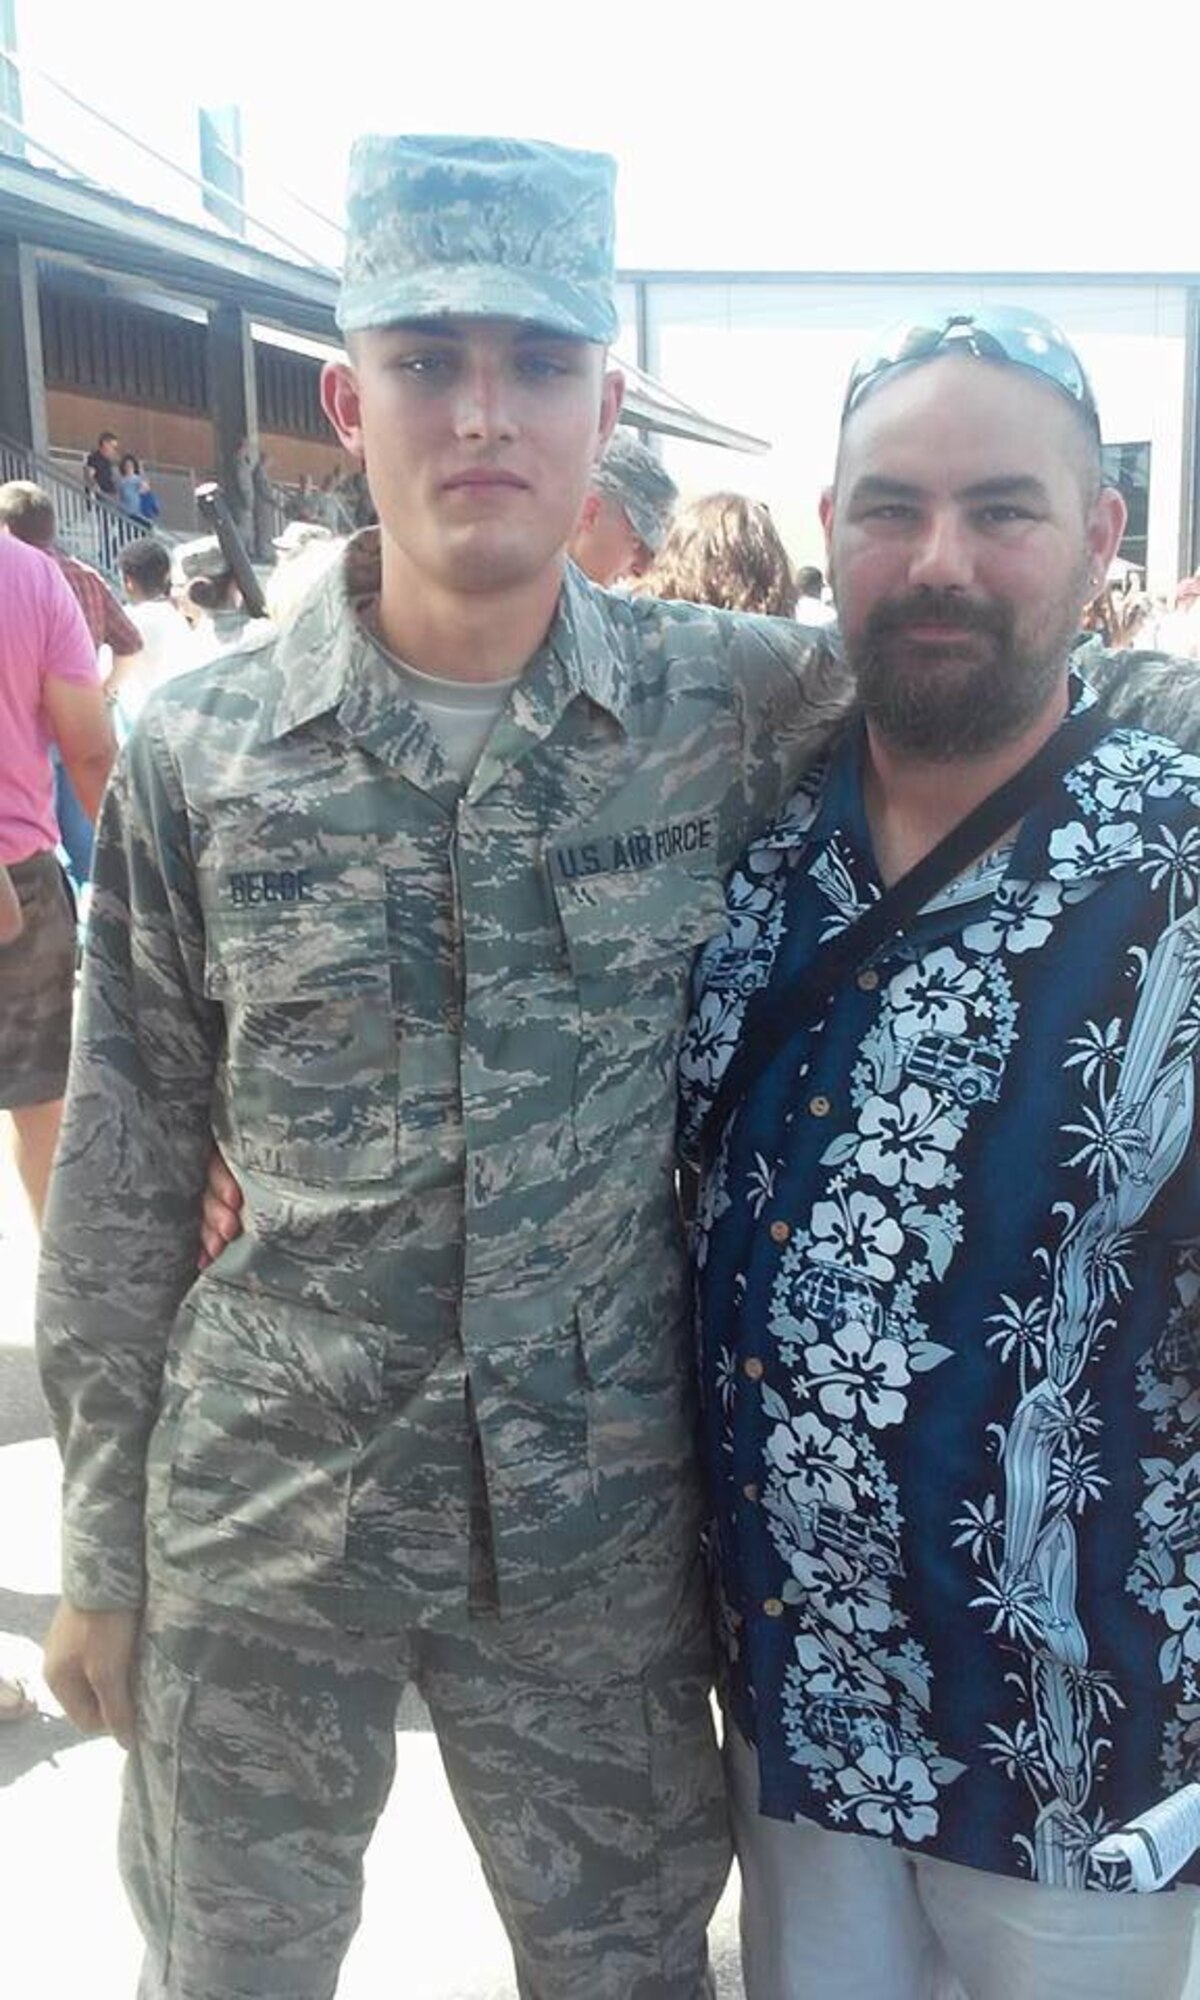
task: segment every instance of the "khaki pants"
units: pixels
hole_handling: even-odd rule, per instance
[[[904,1852],[879,1839],[759,1816],[755,1753],[731,1727],[726,1753],[735,1840],[742,1880],[742,1939],[746,2000],[965,2000],[1182,2000],[1200,1892],[1189,1888],[1152,1895],[1120,1895],[1052,1888]]]
[[[329,2000],[359,1914],[363,1855],[392,1783],[395,1709],[405,1683],[414,1682],[428,1703],[451,1785],[511,1941],[523,2000],[698,2000],[709,1991],[705,1932],[730,1860],[724,1790],[708,1705],[710,1665],[704,1597],[697,1576],[654,1642],[616,1635],[636,1663],[623,1672],[599,1601],[528,1619],[472,1625],[470,1637],[414,1633],[388,1640],[336,1641],[175,1604],[150,1606],[140,1649],[137,1744],[128,1765],[122,1829],[122,1871],[148,1946],[141,2000]],[[396,1940],[396,1993],[405,1993],[403,1938]]]

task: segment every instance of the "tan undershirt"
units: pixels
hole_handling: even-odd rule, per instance
[[[419,671],[386,649],[368,614],[362,622],[378,652],[398,678],[404,690],[424,716],[437,737],[454,772],[464,785],[469,781],[485,743],[519,676],[480,683],[447,679]]]

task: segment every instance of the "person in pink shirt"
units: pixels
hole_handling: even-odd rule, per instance
[[[94,819],[111,769],[115,746],[91,637],[74,596],[51,559],[4,532],[0,536],[0,857],[19,899],[22,922],[18,935],[0,946],[0,1105],[14,1128],[16,1164],[36,1219],[40,1224],[58,1132],[68,1064],[75,960],[74,904],[56,853],[60,835],[54,812],[50,746],[54,742],[85,811]]]

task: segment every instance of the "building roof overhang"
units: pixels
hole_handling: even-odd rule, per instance
[[[203,302],[238,306],[250,319],[338,348],[341,342],[334,316],[339,279],[333,270],[284,259],[235,235],[152,210],[97,184],[0,152],[0,210],[6,230],[46,255],[76,260],[101,273],[148,283],[157,291]],[[770,448],[766,441],[706,417],[631,364],[622,363],[628,380],[623,420],[640,429],[757,454]]]
[[[337,341],[334,313],[338,282],[335,272],[286,260],[234,236],[149,209],[95,184],[0,153],[0,209],[7,229],[40,250],[82,259],[101,269],[134,276],[209,302],[237,304],[251,316]]]

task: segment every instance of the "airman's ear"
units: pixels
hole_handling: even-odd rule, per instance
[[[345,449],[361,460],[363,456],[360,394],[356,373],[352,364],[348,361],[326,362],[321,373],[320,390],[322,407]]]
[[[597,461],[601,458],[616,427],[625,398],[626,382],[623,373],[618,369],[607,369],[603,378],[598,445],[596,453]]]

